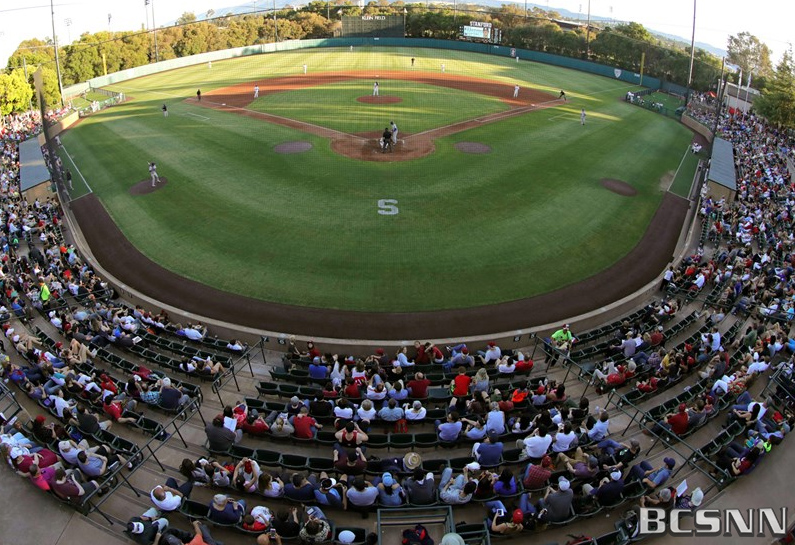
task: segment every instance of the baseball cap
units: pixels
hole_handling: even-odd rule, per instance
[[[610,473],[610,476],[612,480],[616,481],[620,480],[622,475],[621,471],[620,471],[617,470]]]
[[[226,503],[227,499],[227,496],[223,494],[215,494],[213,498],[213,502],[220,505],[221,504]]]
[[[669,468],[673,468],[674,467],[676,463],[674,459],[669,457],[665,457],[663,461],[664,461],[665,465],[669,467]]]
[[[569,490],[570,486],[570,482],[564,477],[559,478],[559,487],[561,491],[565,491]]]
[[[467,347],[463,347],[461,351],[464,354],[468,354],[469,352],[468,348]]]
[[[127,526],[128,532],[132,534],[142,534],[144,531],[144,527],[143,523],[139,522],[130,522]]]
[[[691,496],[691,502],[694,506],[699,507],[702,503],[704,499],[704,494],[700,487],[694,490]]]
[[[633,438],[634,439],[630,439],[630,444],[631,448],[639,448],[640,446],[638,440]]]
[[[347,544],[353,543],[356,537],[353,531],[347,530],[342,530],[337,537],[337,539],[340,543]]]
[[[492,341],[488,343],[488,346],[493,348],[494,347],[496,346],[496,343]]]
[[[513,512],[512,516],[512,520],[514,524],[521,524],[524,520],[524,514],[521,509],[515,509]]]
[[[394,484],[394,480],[392,474],[389,472],[385,472],[382,477],[382,482],[385,486],[390,487]]]

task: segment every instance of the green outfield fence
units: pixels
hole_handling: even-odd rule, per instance
[[[441,49],[476,52],[509,58],[518,55],[521,60],[532,61],[571,69],[598,75],[653,89],[660,89],[665,85],[667,91],[674,92],[681,91],[671,89],[671,84],[649,76],[642,77],[639,73],[588,61],[540,52],[498,45],[449,40],[372,37],[366,38],[338,38],[303,40],[296,40],[248,46],[198,54],[191,56],[172,59],[137,67],[98,77],[65,89],[64,96],[68,97],[80,94],[88,88],[97,89],[113,84],[144,76],[194,65],[253,55],[312,48],[351,47],[403,47]]]

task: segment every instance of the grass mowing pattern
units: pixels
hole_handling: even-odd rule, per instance
[[[391,104],[367,104],[356,101],[359,96],[372,95],[372,80],[354,80],[342,83],[331,84],[262,96],[253,102],[249,108],[330,128],[349,133],[381,131],[393,118],[404,133],[410,126],[410,132],[415,133],[488,114],[507,110],[508,106],[497,98],[458,90],[402,80],[379,80],[380,96],[399,96],[403,102]],[[465,104],[466,108],[450,111],[449,104]],[[402,128],[401,120],[406,120],[408,127]]]
[[[135,100],[90,117],[61,138],[91,185],[130,240],[147,256],[182,275],[231,291],[271,301],[310,306],[356,310],[410,311],[468,307],[532,296],[573,283],[611,265],[637,243],[661,200],[660,178],[676,169],[692,134],[667,118],[620,101],[629,88],[621,82],[543,65],[458,52],[390,49],[354,52],[312,50],[232,60],[170,72],[113,86]],[[448,72],[476,75],[549,90],[566,89],[570,103],[492,124],[436,141],[436,154],[405,163],[361,163],[333,154],[326,140],[286,128],[181,102],[200,86],[204,91],[267,75],[278,76],[296,72],[303,62],[337,71],[377,65],[379,69],[405,68],[413,54],[419,68],[445,61]],[[170,179],[166,188],[145,197],[130,197],[128,188],[148,176],[146,165],[151,160],[158,162],[160,175]],[[631,199],[617,195],[600,187],[600,178],[617,178],[632,184],[640,193]],[[309,153],[277,155],[272,147],[287,140],[308,140],[315,146]],[[494,148],[490,155],[465,155],[453,149],[457,141],[486,142]],[[400,213],[394,217],[377,214],[378,199],[397,199]],[[469,105],[450,101],[446,109],[451,118]],[[402,131],[411,132],[412,119],[395,119]],[[579,126],[579,111],[583,106],[588,114],[586,127]],[[165,120],[158,109],[166,100],[171,116]]]

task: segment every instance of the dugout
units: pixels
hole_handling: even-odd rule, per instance
[[[41,148],[41,144],[38,137],[33,137],[19,144],[20,164],[20,191],[23,197],[30,202],[36,199],[44,200],[50,196],[51,188],[51,176],[46,164]]]
[[[722,138],[715,138],[713,143],[709,169],[707,175],[708,193],[716,199],[725,198],[728,203],[734,200],[737,188],[736,181],[736,174],[734,164],[733,145]]]

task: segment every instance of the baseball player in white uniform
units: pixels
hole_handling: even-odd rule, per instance
[[[380,96],[379,93],[379,85],[377,81],[373,83],[373,96]]]
[[[152,184],[152,187],[155,187],[156,183],[160,182],[160,180],[156,170],[156,165],[153,161],[149,163],[149,168],[150,176]]]
[[[391,131],[391,136],[392,144],[396,146],[398,139],[398,128],[394,121],[390,121]]]
[[[256,85],[254,87],[254,98],[258,98],[259,94],[259,87],[260,86]]]

